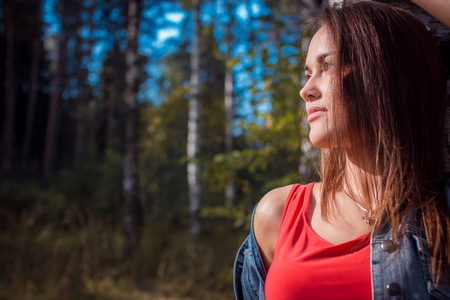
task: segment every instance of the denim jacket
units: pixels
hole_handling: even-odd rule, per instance
[[[414,299],[426,300],[431,299],[450,299],[450,287],[447,281],[443,280],[438,286],[432,281],[431,272],[430,254],[425,238],[415,225],[408,224],[406,233],[396,244],[392,240],[392,233],[389,227],[376,234],[371,235],[371,258],[372,300],[387,299],[403,299],[407,300]],[[253,226],[253,218],[256,207],[255,205],[252,216],[250,233],[238,251],[234,266],[234,285],[236,300],[242,300],[265,299],[264,292],[266,273],[254,235]],[[450,204],[450,185],[447,185],[447,199]]]

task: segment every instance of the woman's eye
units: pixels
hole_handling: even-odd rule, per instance
[[[305,74],[305,78],[307,82],[309,79],[310,79],[312,75],[310,74]]]
[[[334,64],[330,62],[325,62],[323,65],[323,70],[326,71],[330,70],[334,68]]]

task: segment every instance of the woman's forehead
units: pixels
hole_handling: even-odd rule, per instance
[[[310,43],[308,52],[306,60],[306,64],[305,69],[308,65],[322,60],[326,57],[336,52],[327,29],[322,26],[313,37]]]

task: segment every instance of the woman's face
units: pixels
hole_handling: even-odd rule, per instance
[[[326,29],[322,27],[314,36],[311,41],[308,52],[305,65],[305,76],[307,80],[306,84],[300,91],[300,96],[305,100],[308,119],[307,119],[311,129],[309,135],[311,141],[316,147],[327,148],[336,147],[336,145],[330,145],[331,139],[333,132],[331,124],[331,114],[328,108],[331,107],[330,103],[332,95],[330,95],[330,86],[332,82],[334,70],[334,65],[336,57],[336,51],[329,38],[329,34]]]

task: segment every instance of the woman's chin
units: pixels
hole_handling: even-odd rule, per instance
[[[311,131],[309,135],[309,138],[312,144],[317,147],[322,148],[332,148],[330,145],[330,141],[328,137],[323,135],[315,134],[315,133]]]

